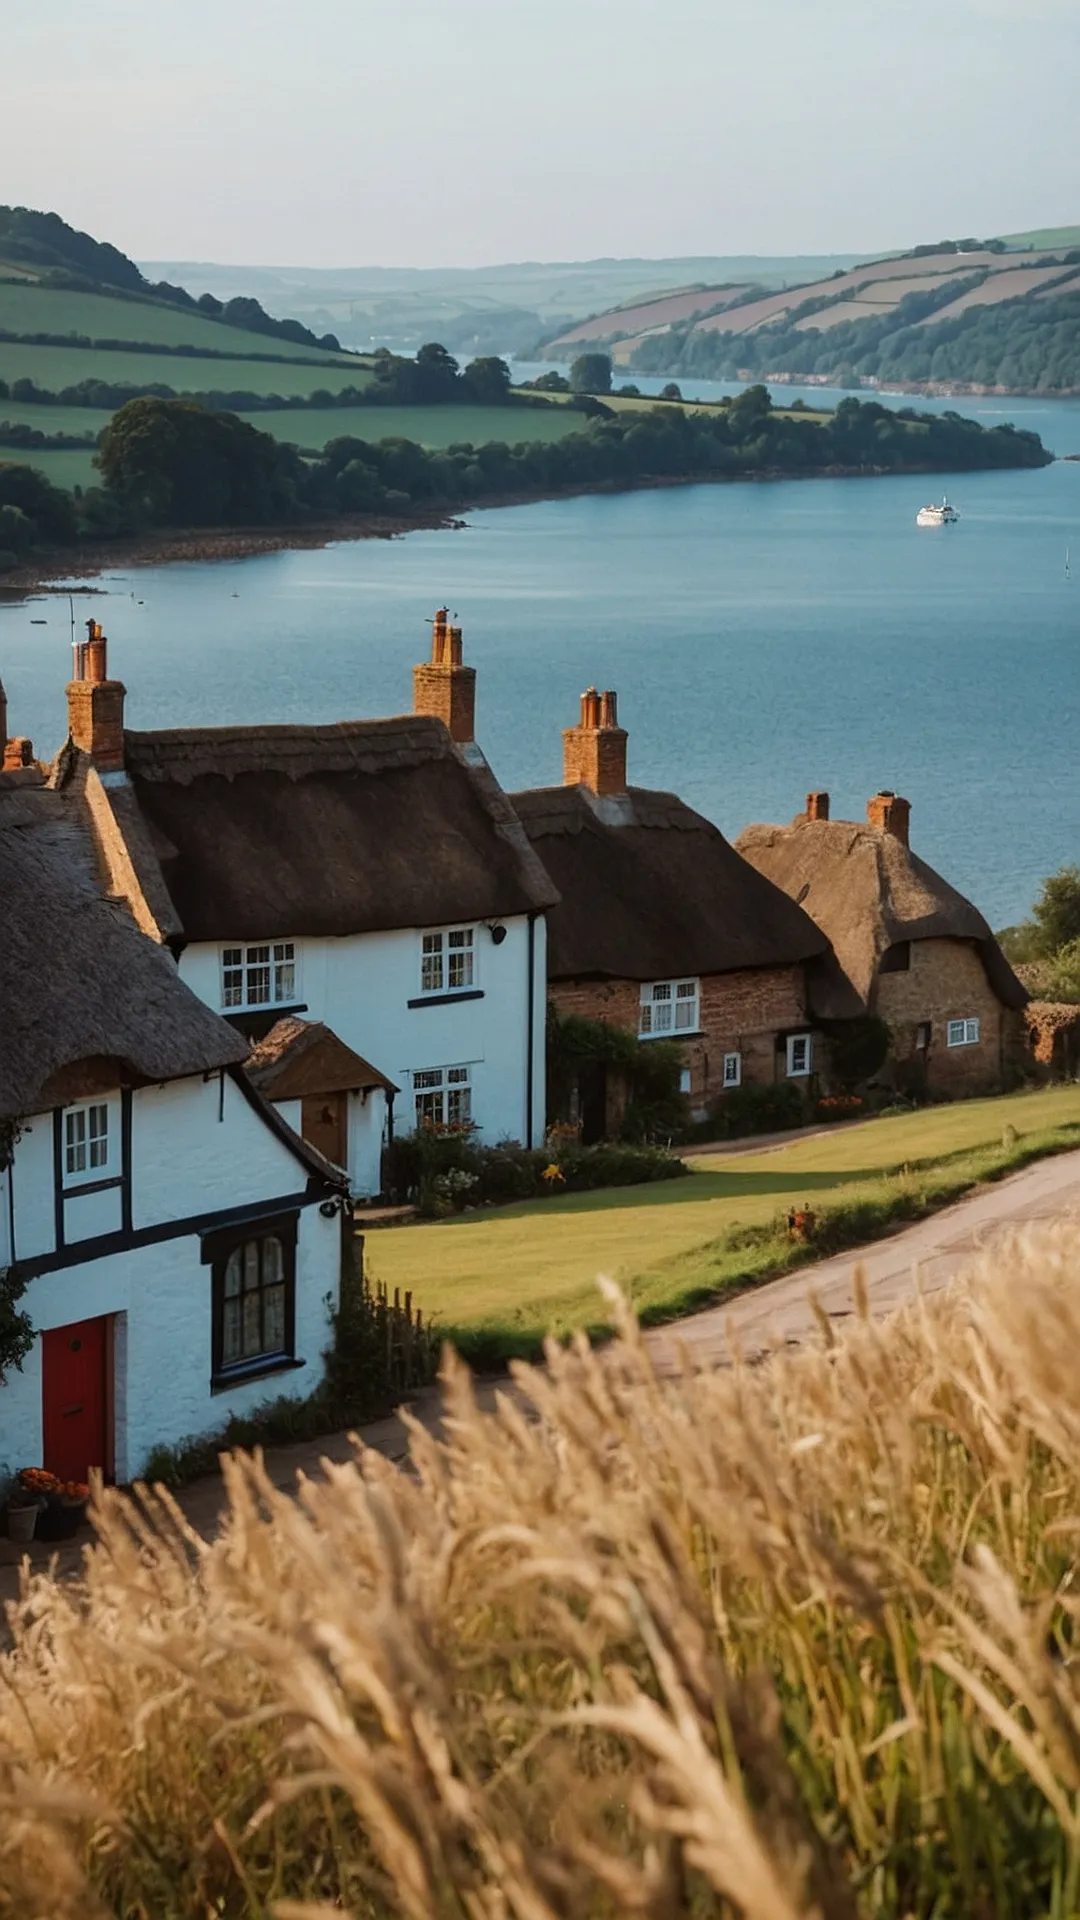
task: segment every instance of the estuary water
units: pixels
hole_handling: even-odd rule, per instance
[[[560,781],[562,728],[576,720],[580,692],[590,684],[617,688],[634,784],[674,789],[733,838],[748,821],[790,819],[812,786],[830,790],[834,817],[858,818],[877,787],[897,788],[912,801],[912,844],[1000,925],[1024,914],[1041,877],[1080,853],[1080,464],[1062,461],[1036,472],[705,485],[572,499],[470,514],[467,528],[226,562],[177,564],[102,575],[106,597],[75,598],[75,619],[101,618],[111,641],[110,666],[128,685],[128,724],[134,728],[379,716],[409,707],[411,665],[426,655],[429,616],[444,599],[464,625],[466,657],[478,670],[478,737],[506,788]],[[9,726],[49,754],[62,740],[70,639],[68,603],[51,594],[0,606],[0,671],[9,696]],[[1034,428],[1057,454],[1080,453],[1080,402],[973,400],[931,402],[881,395],[886,404],[941,407]],[[963,516],[954,528],[917,530],[916,509],[946,489]],[[804,388],[807,403],[834,404],[840,395]],[[684,382],[686,397],[736,389]],[[777,389],[778,404],[801,391]]]

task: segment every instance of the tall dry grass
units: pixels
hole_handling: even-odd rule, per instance
[[[106,1495],[81,1588],[31,1580],[15,1613],[0,1689],[0,1914],[26,1920],[337,1913],[434,1920],[548,1920],[617,1915],[847,1920],[849,1916],[1067,1916],[1080,1908],[1080,1689],[1073,1660],[1080,1500],[1080,1232],[1062,1227],[1019,1245],[951,1294],[878,1325],[861,1312],[840,1340],[824,1320],[819,1353],[660,1383],[630,1322],[608,1352],[552,1352],[548,1371],[518,1371],[517,1394],[482,1414],[462,1369],[448,1365],[444,1437],[413,1430],[411,1476],[366,1453],[284,1497],[251,1458],[226,1463],[231,1516],[219,1540],[203,1544],[166,1497]]]

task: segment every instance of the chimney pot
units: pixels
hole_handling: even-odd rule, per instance
[[[869,824],[879,830],[890,834],[907,846],[909,842],[910,803],[892,790],[881,790],[869,800],[867,807],[867,819]]]
[[[828,792],[823,790],[814,790],[807,794],[805,817],[806,821],[828,821],[830,816],[830,797]]]
[[[414,712],[441,720],[457,744],[467,744],[473,742],[475,726],[475,669],[463,663],[463,634],[461,626],[448,626],[448,610],[444,607],[437,610],[432,623],[432,648],[430,661],[413,668]]]
[[[581,720],[578,726],[564,730],[564,784],[586,786],[600,796],[622,794],[627,791],[627,733],[617,723],[617,696],[609,689],[602,694],[590,687],[581,697]]]

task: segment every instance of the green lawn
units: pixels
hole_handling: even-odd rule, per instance
[[[164,345],[187,345],[234,353],[270,352],[286,358],[319,357],[319,349],[233,328],[184,308],[88,292],[25,284],[16,286],[0,281],[0,329],[11,332],[85,335],[92,339],[113,339]],[[335,356],[329,355],[327,364],[334,364]]]
[[[10,384],[21,377],[33,380],[40,388],[54,392],[89,379],[121,384],[163,384],[178,392],[244,390],[262,395],[305,396],[319,389],[335,393],[347,386],[363,387],[370,375],[366,365],[346,364],[329,357],[319,366],[244,359],[256,337],[223,327],[216,335],[220,351],[237,353],[237,358],[216,359],[183,357],[129,349],[112,351],[72,346],[52,347],[0,341],[0,378]],[[260,339],[256,351],[274,353],[281,343]],[[0,411],[9,404],[0,400]]]
[[[97,435],[112,417],[111,410],[63,405],[54,406],[31,402],[22,402],[10,399],[0,399],[0,422],[8,421],[30,425],[46,434]]]
[[[411,1289],[418,1304],[447,1328],[496,1329],[518,1337],[524,1351],[545,1331],[594,1324],[601,1318],[595,1278],[603,1273],[628,1286],[638,1306],[657,1316],[723,1286],[732,1265],[716,1245],[737,1228],[765,1226],[794,1204],[806,1201],[819,1210],[843,1199],[880,1198],[885,1176],[907,1166],[1000,1147],[1006,1125],[1025,1137],[1074,1126],[1080,1146],[1080,1085],[954,1105],[867,1122],[768,1152],[696,1160],[692,1174],[678,1181],[539,1201],[433,1224],[368,1234],[367,1253],[370,1274],[393,1288]]]
[[[446,405],[442,406],[390,406],[254,413],[246,416],[252,424],[282,440],[310,449],[321,449],[329,440],[346,434],[370,442],[389,437],[403,437],[433,449],[459,443],[481,444],[499,440],[511,445],[525,441],[559,439],[587,424],[581,415],[552,408],[518,408],[511,406]]]

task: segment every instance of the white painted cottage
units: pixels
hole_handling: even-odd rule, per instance
[[[0,1385],[0,1469],[43,1464],[63,1477],[84,1480],[93,1465],[122,1481],[138,1473],[153,1446],[208,1432],[278,1392],[308,1393],[317,1385],[330,1335],[326,1303],[337,1297],[348,1196],[345,1176],[292,1131],[242,1073],[248,1042],[182,983],[171,953],[136,928],[125,906],[104,896],[84,772],[58,792],[32,765],[0,775],[0,1267],[27,1282],[20,1301],[37,1333],[31,1353]]]
[[[346,1168],[357,1196],[379,1191],[381,1146],[393,1130],[471,1121],[483,1140],[540,1141],[545,1119],[546,910],[558,896],[473,738],[475,671],[462,663],[461,634],[442,609],[434,621],[431,659],[414,670],[414,713],[386,720],[135,732],[124,728],[124,686],[108,677],[104,639],[98,631],[78,652],[76,679],[68,690],[70,738],[57,766],[60,785],[84,793],[112,893],[127,902],[138,924],[175,954],[182,981],[259,1049],[252,1064],[261,1088],[321,1151]]]

